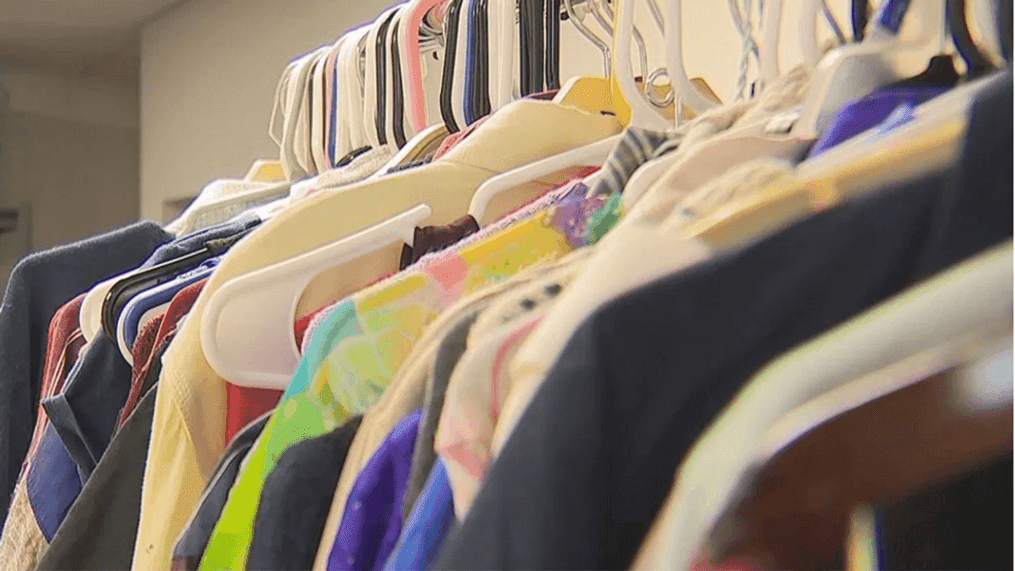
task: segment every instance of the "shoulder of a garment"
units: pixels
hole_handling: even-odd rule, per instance
[[[494,113],[468,137],[456,145],[435,163],[452,162],[465,164],[482,165],[489,161],[496,153],[502,153],[526,140],[529,145],[540,142],[538,137],[556,141],[580,139],[598,140],[621,131],[622,127],[615,116],[591,112],[577,107],[561,105],[550,101],[521,99],[512,102]]]

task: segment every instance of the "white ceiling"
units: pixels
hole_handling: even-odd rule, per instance
[[[0,0],[0,68],[17,69],[40,69],[102,77],[125,78],[136,76],[139,59],[138,31],[143,24],[186,0]]]

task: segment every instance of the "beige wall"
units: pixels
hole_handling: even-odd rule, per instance
[[[137,83],[29,73],[24,71],[4,73],[0,70],[0,79],[10,96],[9,108],[0,115],[0,205],[13,208],[28,203],[31,207],[30,225],[22,225],[18,232],[0,237],[0,280],[5,283],[10,270],[28,247],[34,251],[80,239],[136,220],[139,202],[137,100]]]
[[[267,134],[273,92],[278,77],[290,59],[338,36],[347,28],[372,18],[387,4],[387,0],[336,1],[332,0],[303,0],[291,3],[274,0],[193,0],[143,28],[141,42],[141,215],[159,219],[164,201],[194,195],[206,181],[221,176],[243,176],[255,158],[275,157],[278,151]]]

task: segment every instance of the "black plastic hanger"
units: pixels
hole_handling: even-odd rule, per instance
[[[993,68],[990,61],[976,45],[969,30],[965,12],[966,4],[965,0],[947,0],[945,6],[946,19],[950,34],[957,50],[967,66],[967,74],[971,79],[980,76]]]
[[[387,90],[386,79],[387,47],[387,31],[396,12],[392,11],[380,25],[375,43],[376,57],[376,93],[377,109],[374,120],[379,142],[382,146],[387,143],[386,126],[386,94]]]
[[[544,15],[546,0],[532,0],[532,9],[530,14],[533,40],[535,42],[528,47],[531,51],[530,60],[532,67],[530,71],[531,89],[529,94],[544,91],[545,45]]]
[[[1012,2],[1005,0],[999,0],[997,17],[998,31],[998,37],[1003,58],[1010,66],[1012,59],[1013,29],[1013,9]]]
[[[520,77],[521,95],[525,96],[542,91],[544,46],[543,35],[543,0],[519,0],[520,46]]]
[[[129,301],[138,294],[199,265],[217,253],[208,245],[201,249],[158,264],[116,281],[109,290],[104,298],[101,310],[101,319],[102,329],[111,340],[116,341],[117,337],[116,331],[120,313]]]
[[[400,63],[399,36],[400,21],[395,21],[391,28],[391,58],[392,80],[392,93],[393,101],[392,110],[393,132],[397,148],[405,147],[406,139],[404,127],[404,95]]]
[[[867,0],[852,0],[851,5],[851,19],[854,41],[859,42],[863,40],[865,30],[869,21],[869,8]]]
[[[470,124],[476,120],[475,111],[475,101],[478,78],[477,74],[478,68],[478,33],[478,0],[474,0],[467,3],[467,9],[462,12],[460,17],[465,27],[465,35],[464,39],[466,43],[464,52],[466,59],[463,77],[464,79],[462,104],[463,108],[463,118],[466,124]]]
[[[475,44],[474,61],[472,98],[471,107],[473,119],[477,120],[489,114],[491,110],[489,91],[489,78],[490,58],[488,0],[475,0],[476,11],[474,27],[475,31]]]
[[[460,130],[452,110],[452,91],[455,87],[453,83],[456,54],[457,37],[462,0],[450,0],[447,11],[445,29],[445,44],[440,96],[440,109],[442,118],[449,132],[453,133]]]
[[[531,31],[531,25],[528,14],[531,9],[530,5],[532,0],[517,0],[519,27],[519,84],[522,97],[530,93],[530,78],[531,68],[529,60],[531,53],[527,45],[532,42]]]
[[[892,83],[889,87],[924,87],[939,86],[950,87],[956,85],[961,78],[955,68],[952,56],[944,54],[931,57],[926,69],[918,75]]]
[[[560,56],[560,17],[561,7],[560,0],[546,0],[545,21],[546,42],[545,51],[545,89],[560,89],[560,74],[559,70]]]

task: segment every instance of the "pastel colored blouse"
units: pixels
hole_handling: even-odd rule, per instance
[[[278,407],[239,478],[202,561],[201,570],[243,569],[254,516],[263,482],[281,454],[294,443],[329,431],[353,414],[362,412],[378,399],[426,328],[440,313],[462,297],[540,263],[551,262],[576,249],[594,242],[614,217],[601,214],[612,207],[611,197],[587,196],[586,186],[576,183],[510,217],[506,223],[470,236],[457,247],[422,258],[413,268],[351,296],[331,309],[312,339]]]

